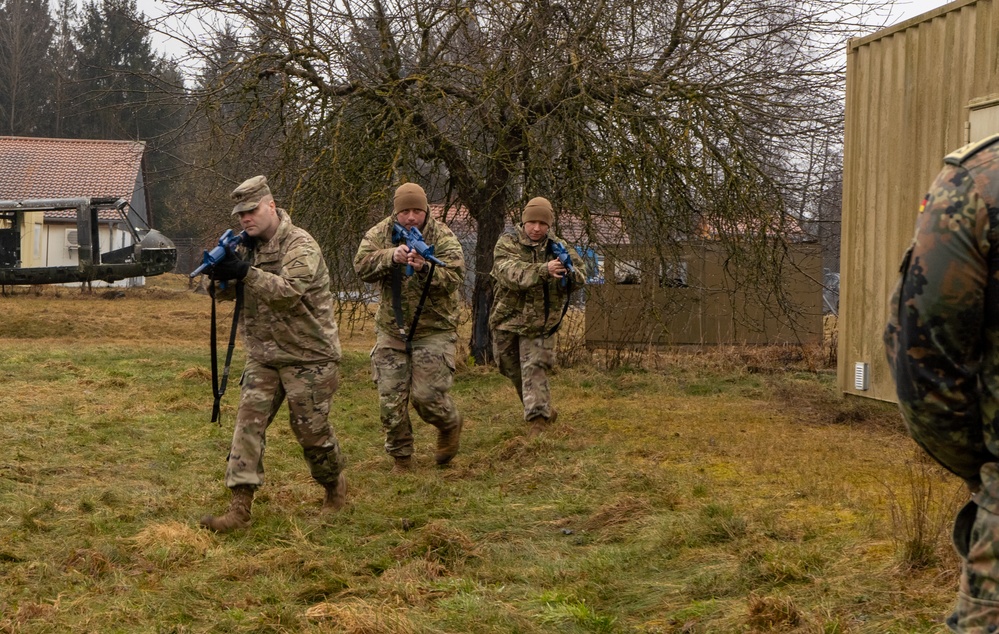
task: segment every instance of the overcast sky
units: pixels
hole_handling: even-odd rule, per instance
[[[947,3],[947,0],[897,0],[889,23],[897,23],[934,9]],[[153,38],[154,46],[160,54],[177,57],[182,56],[183,50],[177,43],[162,35],[154,33]],[[157,0],[137,0],[137,5],[140,11],[150,18],[156,18],[162,16],[166,9],[165,4]],[[198,33],[198,24],[189,24],[187,30],[194,33]]]
[[[897,0],[892,21],[894,23],[908,19],[931,10],[948,3],[947,0]]]

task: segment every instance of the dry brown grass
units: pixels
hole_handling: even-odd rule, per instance
[[[351,502],[342,514],[319,514],[321,491],[309,477],[283,411],[268,432],[267,483],[254,502],[254,527],[239,535],[213,535],[197,529],[197,517],[223,508],[228,498],[221,481],[235,407],[235,392],[223,402],[223,428],[209,424],[208,297],[181,290],[158,287],[159,297],[130,291],[115,300],[73,291],[0,298],[0,306],[9,317],[1,336],[0,446],[0,632],[156,631],[154,623],[175,631],[286,632],[687,632],[692,634],[762,631],[935,634],[953,599],[955,561],[941,558],[920,568],[906,567],[885,487],[908,501],[912,442],[903,435],[893,407],[837,396],[830,374],[812,369],[807,353],[785,348],[662,350],[603,364],[600,352],[576,351],[579,363],[559,369],[551,382],[561,419],[548,433],[528,442],[516,393],[492,368],[461,366],[452,392],[467,423],[459,456],[448,470],[433,467],[433,429],[414,419],[418,468],[404,479],[389,476],[369,367],[370,327],[344,337],[343,379],[331,416],[348,460]],[[932,471],[933,505],[954,480]],[[926,537],[939,554],[948,550],[946,533]]]
[[[420,528],[416,536],[393,551],[397,558],[402,559],[416,557],[421,557],[451,570],[477,555],[475,543],[462,531],[451,523],[445,520],[435,520]]]
[[[402,565],[391,568],[383,573],[379,579],[379,594],[395,602],[400,602],[408,606],[428,606],[448,593],[436,585],[437,580],[448,577],[448,568],[434,559],[419,558],[405,561]]]
[[[211,380],[211,373],[209,369],[200,366],[198,367],[189,368],[180,373],[178,378],[182,379]]]
[[[788,597],[754,595],[750,596],[748,604],[749,617],[748,624],[752,627],[764,631],[778,631],[796,627],[801,623],[802,617],[793,600]]]
[[[136,548],[139,553],[147,559],[153,559],[168,567],[202,559],[215,544],[209,534],[188,524],[172,521],[163,523],[153,524],[144,528],[129,540]]]
[[[319,603],[306,610],[305,615],[309,620],[318,622],[320,632],[330,631],[345,634],[415,634],[420,631],[407,618],[404,607],[382,604],[374,604],[358,599],[349,599],[342,601]]]
[[[640,520],[652,512],[653,508],[648,500],[629,495],[625,495],[601,507],[580,524],[581,529],[589,531],[598,531],[608,529],[617,528]]]
[[[6,318],[0,336],[17,339],[32,339],[40,341],[77,341],[110,342],[126,340],[138,342],[154,341],[199,342],[208,347],[211,301],[208,296],[187,289],[183,280],[186,276],[169,275],[152,278],[146,288],[102,289],[90,293],[73,288],[46,286],[37,291],[32,287],[14,287],[11,295],[0,300]],[[340,326],[345,346],[352,350],[369,350],[375,340],[371,319],[351,322],[352,306],[348,306]],[[219,302],[217,331],[220,342],[226,341],[231,323],[232,302]],[[372,315],[372,308],[364,305],[357,314]]]

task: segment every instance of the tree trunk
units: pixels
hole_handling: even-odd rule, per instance
[[[493,357],[491,335],[488,325],[488,320],[493,298],[492,280],[490,275],[493,263],[494,247],[504,228],[504,216],[502,207],[491,203],[489,208],[481,213],[477,219],[477,238],[475,252],[475,280],[472,297],[472,328],[469,348],[476,364],[483,365],[490,363]]]

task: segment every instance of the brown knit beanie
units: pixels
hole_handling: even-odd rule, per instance
[[[397,188],[394,195],[394,213],[398,214],[400,212],[409,209],[420,209],[426,211],[429,209],[428,200],[425,192],[423,188],[417,184],[413,183],[404,183]]]
[[[525,223],[531,221],[539,221],[545,223],[550,227],[554,224],[553,208],[550,202],[544,197],[535,197],[530,200],[525,207],[522,216],[522,222]]]

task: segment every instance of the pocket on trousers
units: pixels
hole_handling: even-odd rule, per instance
[[[369,358],[371,363],[372,377],[373,382],[377,385],[379,378],[379,370],[374,358],[375,351],[377,350],[377,345],[369,352]]]
[[[338,388],[340,378],[339,367],[334,364],[332,368],[327,368],[326,376],[321,381],[316,381],[313,387],[313,399],[316,406],[325,406],[327,410],[330,402]]]
[[[978,509],[978,505],[972,500],[967,503],[957,514],[953,528],[952,539],[955,549],[963,559],[967,559],[970,549],[971,534],[976,520]]]

